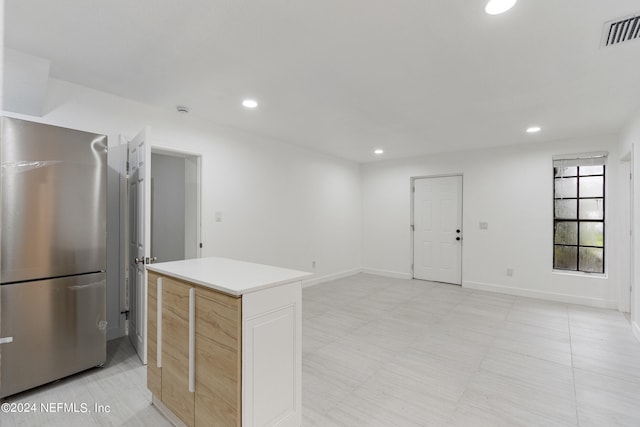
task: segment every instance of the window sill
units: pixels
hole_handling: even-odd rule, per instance
[[[605,273],[589,273],[577,271],[561,270],[556,269],[552,269],[552,273],[554,274],[570,276],[574,276],[586,278],[603,279],[607,279],[609,274]]]

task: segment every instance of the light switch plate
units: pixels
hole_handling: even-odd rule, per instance
[[[481,221],[480,223],[479,221],[479,229],[482,230],[488,230],[488,222]]]

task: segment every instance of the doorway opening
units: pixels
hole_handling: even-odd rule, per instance
[[[150,235],[151,253],[156,263],[196,258],[201,255],[200,224],[200,156],[183,153],[152,149],[151,154],[151,222]]]
[[[462,279],[462,175],[443,176],[412,178],[412,214],[413,278],[417,279],[461,285]]]

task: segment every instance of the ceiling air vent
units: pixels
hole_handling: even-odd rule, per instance
[[[640,38],[640,13],[632,16],[617,20],[606,22],[604,25],[604,29],[602,41],[603,47],[611,46],[632,40]]]

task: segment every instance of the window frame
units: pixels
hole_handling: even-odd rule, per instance
[[[606,204],[607,194],[607,173],[606,156],[596,152],[597,156],[586,157],[583,162],[581,157],[565,158],[559,161],[554,158],[552,171],[553,195],[552,203],[553,215],[552,260],[553,271],[567,273],[594,275],[605,275],[607,264],[606,260],[607,252],[606,248],[607,214]],[[580,256],[581,248],[602,249],[602,271],[588,271],[580,268]],[[581,244],[580,233],[581,225],[588,224],[602,224],[602,246],[597,246],[585,244]],[[602,177],[602,196],[596,196],[580,197],[580,179],[587,177]],[[580,204],[581,200],[602,200],[602,219],[580,219]],[[556,243],[556,236],[559,223],[576,223],[576,244]],[[564,268],[556,266],[556,250],[559,247],[575,248],[575,268]],[[564,178],[576,178],[576,197],[558,197],[556,191],[556,180]],[[556,200],[575,200],[576,206],[576,212],[575,219],[556,217]],[[602,173],[581,175],[580,168],[594,166],[602,166]],[[563,176],[556,176],[556,168],[576,167],[575,175]],[[562,164],[562,160],[570,160],[569,164]],[[593,162],[594,158],[599,160]]]

